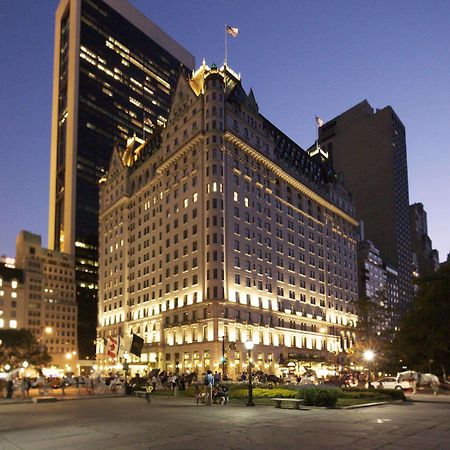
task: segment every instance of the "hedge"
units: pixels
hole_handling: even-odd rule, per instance
[[[312,387],[300,391],[297,396],[299,398],[303,398],[305,406],[313,406],[332,407],[336,405],[338,397],[342,391],[339,389],[325,389],[318,387]]]
[[[266,386],[253,387],[253,398],[258,399],[283,398],[303,398],[306,406],[335,406],[338,398],[355,399],[367,399],[369,402],[383,400],[405,400],[405,393],[401,390],[395,390],[379,389],[372,391],[365,389],[352,388],[344,389],[332,387],[323,387],[319,386],[303,388],[299,387],[280,387]],[[244,399],[248,397],[248,383],[227,383],[226,385],[231,399]],[[191,397],[195,397],[195,384],[185,390],[184,395]],[[200,391],[204,391],[203,385],[198,384]]]

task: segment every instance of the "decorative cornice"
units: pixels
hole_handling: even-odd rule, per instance
[[[171,156],[162,163],[155,171],[160,175],[172,165],[180,159],[184,154],[190,150],[198,144],[203,140],[203,136],[200,132],[187,143],[179,149]]]
[[[227,141],[249,154],[254,160],[262,164],[273,172],[278,177],[289,184],[293,187],[324,207],[337,214],[354,226],[358,226],[358,221],[332,203],[328,201],[290,175],[268,158],[263,155],[258,151],[254,149],[236,136],[228,131],[226,131],[224,136]]]

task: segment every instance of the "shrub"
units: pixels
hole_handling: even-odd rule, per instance
[[[315,406],[332,407],[336,405],[339,393],[339,389],[325,389],[318,387],[314,387],[312,388],[304,389],[298,393],[298,397],[303,398],[305,406]]]
[[[405,395],[402,390],[394,389],[382,389],[370,390],[364,389],[352,388],[343,390],[339,396],[340,398],[367,399],[368,401],[385,400],[406,400]]]
[[[297,392],[294,390],[282,388],[272,388],[274,389],[266,388],[253,388],[253,396],[255,399],[270,398],[295,398]],[[248,394],[248,388],[239,388],[241,389],[236,389],[231,392],[230,395],[231,398],[238,398],[240,399],[247,398]]]
[[[371,400],[369,399],[379,398],[381,393],[380,391],[376,391],[360,390],[352,389],[354,390],[343,390],[339,396],[341,398],[366,399]]]
[[[400,389],[387,389],[383,391],[390,396],[392,400],[400,400],[405,401],[406,399],[404,391]]]

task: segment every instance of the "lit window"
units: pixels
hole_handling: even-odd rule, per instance
[[[213,192],[217,192],[217,182],[213,182]]]
[[[244,203],[247,208],[249,205],[249,200],[246,196],[244,199]]]
[[[0,296],[4,296],[4,291],[2,290],[0,290]]]
[[[18,284],[18,282],[14,280],[14,281],[11,282],[11,285],[13,289],[17,288]]]
[[[3,328],[4,326],[4,319],[0,319],[0,328]]]
[[[10,328],[15,328],[13,329],[17,328],[17,320],[10,320],[9,324],[10,326]]]
[[[186,199],[188,198],[184,199],[183,204],[184,208],[187,208],[188,206],[188,199]]]
[[[193,196],[193,201],[194,203],[197,202],[198,198],[198,193],[194,193]]]
[[[12,292],[11,295],[12,298],[17,298],[17,292]]]
[[[234,192],[233,197],[234,201],[238,201],[238,193],[236,192]]]

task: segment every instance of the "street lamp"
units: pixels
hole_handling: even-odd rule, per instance
[[[222,373],[222,379],[224,382],[226,378],[225,367],[226,362],[225,351],[225,344],[226,336],[224,335],[220,338],[222,341],[222,355],[221,359]]]
[[[254,402],[253,401],[252,378],[251,357],[251,352],[254,346],[254,345],[253,341],[249,340],[245,342],[245,346],[248,352],[248,377],[249,381],[248,388],[248,399],[247,406],[255,406]]]
[[[367,361],[368,365],[368,389],[370,390],[372,386],[371,385],[371,365],[375,355],[373,351],[371,350],[365,350],[363,354],[364,359]]]

